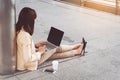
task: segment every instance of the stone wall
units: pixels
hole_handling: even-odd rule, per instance
[[[111,13],[120,15],[120,4],[118,10],[116,10],[116,3],[113,3],[105,1],[89,0],[61,0],[64,1],[69,2],[75,4],[87,7],[99,10]],[[105,3],[104,4],[104,2],[105,2]]]

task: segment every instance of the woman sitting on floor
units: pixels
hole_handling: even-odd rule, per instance
[[[17,70],[37,70],[38,63],[39,64],[40,64],[44,62],[49,59],[53,59],[64,58],[72,57],[78,55],[83,55],[85,54],[85,50],[86,44],[87,43],[84,39],[83,37],[82,42],[83,43],[72,45],[62,45],[58,48],[56,49],[55,53],[47,54],[46,54],[45,50],[46,52],[46,42],[40,42],[36,44],[34,44],[32,37],[32,36],[34,32],[34,26],[35,20],[37,16],[35,10],[27,7],[26,7],[22,9],[19,15],[18,21],[16,25],[16,32],[17,36],[16,34],[17,50]],[[35,48],[39,49],[38,50],[37,53]]]

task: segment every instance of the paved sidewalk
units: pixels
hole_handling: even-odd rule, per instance
[[[88,41],[87,50],[88,53],[83,57],[78,56],[71,58],[63,59],[59,60],[60,64],[59,65],[59,71],[55,74],[43,72],[43,69],[47,68],[51,68],[51,61],[48,61],[42,65],[40,65],[38,70],[31,72],[26,71],[20,72],[16,72],[15,74],[5,75],[0,75],[0,80],[120,80],[120,51],[119,53],[120,45],[120,16],[118,16],[111,14],[99,11],[81,7],[62,3],[51,0],[26,0],[24,1],[16,0],[17,6],[16,4],[17,10],[17,17],[20,9],[26,6],[31,7],[35,9],[37,13],[37,17],[35,27],[35,33],[33,36],[34,41],[37,42],[41,40],[46,40],[50,27],[53,26],[63,30],[65,32],[62,44],[73,44],[81,42],[81,38],[84,36],[87,41]]]

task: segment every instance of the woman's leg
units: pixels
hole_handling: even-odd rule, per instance
[[[81,46],[81,42],[80,44],[70,45],[62,45],[58,48],[56,53],[60,53],[68,51],[74,50],[80,47]]]
[[[54,54],[56,53],[56,49],[55,49],[50,53],[45,53],[42,55],[41,56],[40,61],[39,59],[38,64],[41,64],[47,60]]]
[[[52,59],[58,59],[71,57],[75,56],[76,50],[72,50],[68,51],[60,53],[56,53],[52,55],[49,59],[51,60]]]
[[[73,56],[82,54],[82,51],[83,45],[82,43],[80,47],[79,45],[79,48],[71,50],[69,49],[64,50],[64,52],[58,52],[52,55],[49,59],[59,59],[64,58],[73,57]]]
[[[81,53],[80,50],[81,50],[83,45],[81,44],[77,44],[75,45],[63,45],[58,48],[57,47],[57,51],[56,48],[54,52],[53,50],[53,52],[49,54],[50,53],[45,53],[42,55],[40,61],[39,59],[39,64],[41,64],[47,60],[49,59],[53,59],[54,57],[54,59],[61,58],[71,57]]]

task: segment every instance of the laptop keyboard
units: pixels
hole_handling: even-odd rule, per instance
[[[56,46],[48,42],[47,41],[46,47],[47,45],[47,50],[50,50],[56,48]]]

